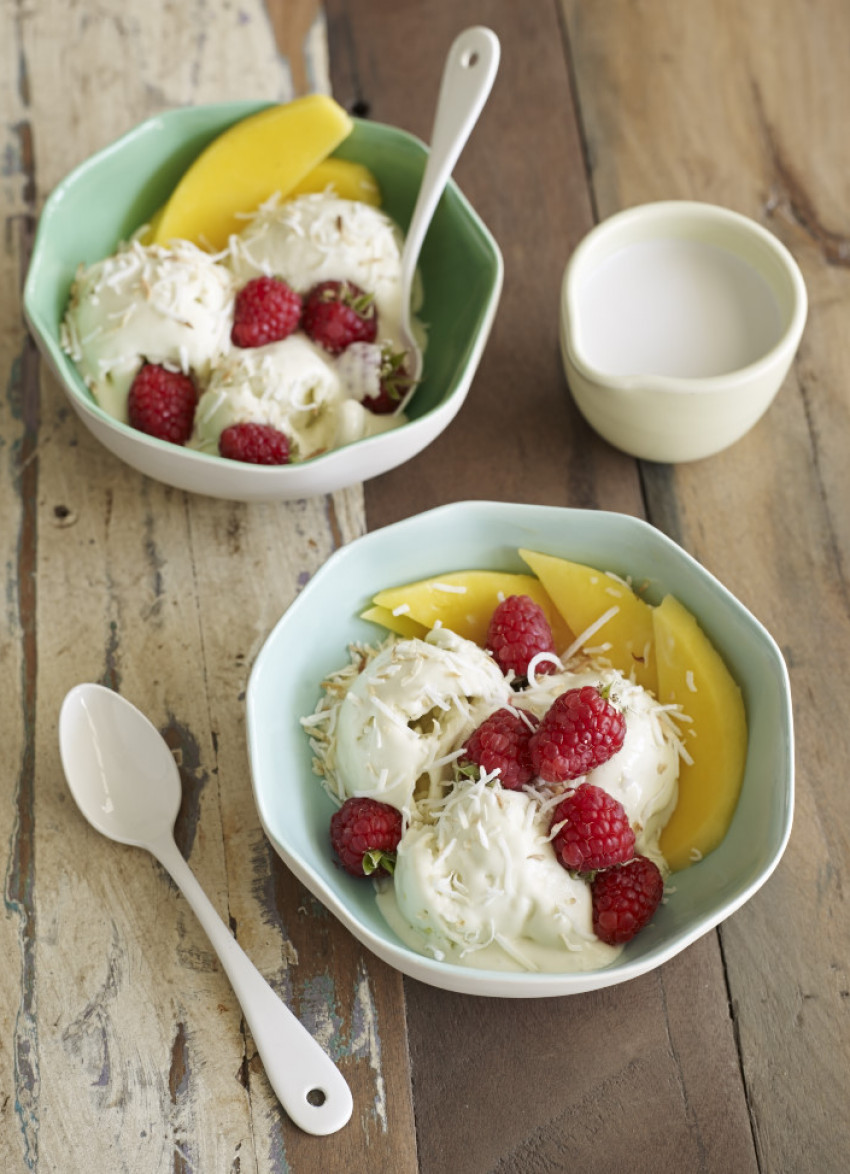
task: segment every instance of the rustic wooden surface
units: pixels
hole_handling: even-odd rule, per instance
[[[7,1171],[314,1174],[318,1170],[453,1174],[638,1171],[761,1174],[844,1171],[850,1142],[848,914],[843,888],[850,821],[847,799],[850,509],[850,358],[847,353],[850,153],[846,130],[850,12],[842,0],[716,0],[697,6],[662,0],[481,0],[326,0],[244,0],[238,5],[129,0],[69,5],[57,0],[0,2],[0,373],[0,536],[5,596],[0,683],[4,761],[0,798],[5,903],[0,934],[0,1168]],[[794,833],[784,860],[765,888],[726,924],[653,974],[613,990],[567,999],[503,1003],[447,994],[401,978],[362,950],[292,879],[265,842],[251,801],[242,709],[248,670],[266,634],[305,580],[342,541],[430,505],[473,496],[619,510],[647,517],[698,557],[768,625],[787,655],[795,697],[799,781]],[[174,104],[330,89],[345,106],[428,137],[443,55],[455,33],[471,22],[491,25],[503,40],[503,63],[490,103],[457,169],[457,178],[501,244],[507,265],[502,306],[468,402],[448,432],[414,462],[358,489],[294,504],[245,506],[194,498],[151,482],[118,464],[77,422],[23,329],[18,298],[39,207],[53,186],[74,164],[146,116]],[[801,351],[774,406],[750,434],[725,454],[684,467],[637,463],[608,447],[583,425],[566,391],[557,350],[557,286],[570,251],[595,220],[634,203],[673,196],[715,201],[750,215],[776,233],[800,261],[812,305]],[[335,1053],[355,1092],[354,1121],[333,1139],[308,1138],[292,1127],[271,1094],[227,983],[185,903],[150,858],[100,839],[75,812],[59,766],[55,727],[63,693],[83,678],[115,686],[151,716],[181,759],[185,798],[178,839],[198,878],[256,963]]]

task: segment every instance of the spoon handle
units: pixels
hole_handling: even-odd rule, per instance
[[[444,187],[489,95],[498,68],[500,53],[499,40],[491,30],[477,26],[466,30],[457,37],[450,48],[444,68],[427,162],[405,242],[402,260],[402,288],[409,290],[424,238]]]
[[[269,1082],[288,1115],[302,1130],[315,1135],[327,1135],[341,1129],[351,1117],[353,1101],[348,1085],[336,1066],[321,1047],[262,977],[226,927],[189,868],[172,839],[165,838],[148,847],[180,889],[202,925],[232,985],[264,1065]]]

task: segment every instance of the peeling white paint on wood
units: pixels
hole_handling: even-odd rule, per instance
[[[186,903],[152,857],[99,838],[81,819],[65,786],[55,735],[64,692],[83,679],[118,688],[162,730],[180,766],[185,794],[177,838],[202,886],[257,964],[342,1061],[354,1087],[375,1081],[375,1044],[366,1060],[348,1043],[357,1009],[351,990],[336,987],[327,957],[295,944],[276,901],[295,881],[271,858],[252,800],[244,728],[244,695],[253,659],[281,612],[336,547],[364,532],[362,489],[297,502],[252,506],[194,498],[148,480],[113,459],[80,425],[20,326],[19,291],[36,213],[47,192],[78,162],[148,116],[171,105],[235,98],[287,99],[297,72],[314,89],[328,89],[324,28],[315,3],[302,5],[309,16],[298,70],[279,52],[266,8],[255,0],[232,5],[144,3],[107,0],[96,7],[35,0],[25,6],[0,4],[0,208],[5,229],[0,255],[0,372],[0,551],[4,580],[4,635],[0,650],[5,776],[0,787],[0,827],[5,885],[0,944],[0,1165],[4,1170],[119,1171],[308,1171],[315,1168],[313,1142],[291,1128],[266,1082],[230,987]],[[354,967],[363,952],[324,912],[310,912],[347,966]],[[323,1141],[324,1154],[345,1153],[337,1168],[365,1168],[365,1136],[351,1131],[341,1142]]]

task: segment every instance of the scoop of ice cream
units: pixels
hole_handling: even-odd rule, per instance
[[[548,837],[548,822],[535,798],[524,791],[507,791],[497,784],[480,781],[458,784],[448,796],[435,822],[414,820],[400,842],[394,878],[395,903],[408,925],[427,942],[427,950],[436,956],[483,966],[480,951],[493,955],[499,950],[522,969],[584,969],[608,964],[619,952],[598,942],[593,932],[590,888],[583,880],[573,877],[557,861]]]
[[[636,834],[636,851],[653,859],[663,869],[667,869],[658,845],[660,835],[677,802],[679,762],[676,733],[665,710],[652,695],[614,669],[571,671],[539,677],[532,688],[522,693],[523,705],[541,718],[556,697],[568,689],[592,685],[608,686],[611,702],[624,713],[627,731],[621,749],[606,762],[575,782],[587,781],[603,788],[623,805]]]
[[[258,274],[282,276],[297,292],[306,293],[313,285],[326,280],[348,280],[374,296],[378,317],[378,339],[398,340],[400,319],[402,234],[390,217],[375,207],[326,193],[312,193],[283,202],[272,200],[263,205],[239,236],[231,238],[229,263],[240,285]]]
[[[331,760],[342,795],[369,795],[409,812],[418,780],[429,771],[441,772],[441,759],[450,754],[491,710],[507,703],[512,692],[492,658],[479,647],[446,629],[435,629],[424,639],[397,640],[383,649],[354,679],[339,707]]]
[[[398,425],[401,419],[373,415],[356,402],[347,398],[332,359],[303,334],[295,333],[281,341],[261,347],[231,350],[214,372],[196,410],[195,429],[190,446],[217,453],[220,434],[228,425],[244,422],[269,424],[286,434],[298,460],[303,460],[320,452]]]
[[[127,392],[143,362],[168,366],[194,376],[202,386],[215,363],[228,348],[234,288],[232,276],[226,268],[188,242],[175,242],[174,247],[146,246],[134,241],[121,245],[116,254],[77,272],[62,332],[64,350],[71,356],[99,404],[114,417],[127,421]]]

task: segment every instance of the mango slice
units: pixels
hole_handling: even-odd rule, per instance
[[[747,724],[742,694],[721,657],[689,611],[669,594],[653,612],[660,702],[679,704],[692,722],[682,723],[683,742],[692,762],[681,762],[678,803],[660,839],[661,849],[674,872],[684,868],[714,849],[726,834],[736,806],[743,779],[747,750]]]
[[[323,94],[310,94],[279,106],[270,107],[235,124],[215,139],[198,157],[183,176],[165,206],[152,241],[163,245],[174,239],[185,239],[216,252],[225,247],[230,234],[241,230],[244,224],[236,214],[252,213],[275,191],[284,196],[341,143],[354,127],[351,118],[332,98]]]
[[[393,615],[392,611],[384,607],[372,606],[361,613],[361,618],[380,625],[388,630],[406,638],[424,638],[429,629],[423,624],[410,618],[407,614]]]
[[[380,207],[382,200],[379,184],[370,170],[364,165],[354,161],[327,157],[289,190],[288,198],[310,193],[325,191],[329,186],[341,198],[369,204],[375,207]]]
[[[374,604],[391,612],[400,607],[407,606],[406,615],[429,629],[438,621],[461,636],[483,646],[491,616],[501,597],[520,594],[530,596],[543,610],[552,628],[556,651],[562,652],[572,640],[572,635],[539,581],[530,575],[483,571],[460,571],[379,592],[374,598]]]
[[[371,171],[362,164],[348,160],[329,158],[320,163],[292,188],[287,197],[291,199],[304,194],[322,192],[331,187],[339,197],[380,207],[382,200],[379,184]],[[165,204],[150,217],[143,230],[136,235],[143,246],[155,243],[165,209]]]
[[[615,668],[628,676],[634,668],[636,682],[657,694],[658,684],[655,663],[652,608],[636,595],[627,584],[591,567],[549,555],[521,549],[518,553],[536,574],[569,628],[579,636],[614,606],[619,609],[588,641],[588,647],[597,648],[610,644],[603,654]]]

